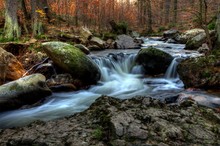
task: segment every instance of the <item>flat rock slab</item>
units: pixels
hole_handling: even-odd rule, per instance
[[[116,145],[114,146],[136,145],[140,146],[145,145],[175,145],[182,146],[189,145],[187,146],[200,145],[220,145],[219,135],[220,137],[220,114],[215,112],[211,109],[200,107],[195,104],[187,106],[169,105],[169,106],[154,99],[143,97],[137,97],[132,99],[122,100],[104,96],[97,99],[88,110],[70,117],[47,122],[36,122],[31,124],[31,125],[20,128],[6,129],[0,131],[0,145],[10,145],[14,146],[21,145],[58,145],[62,146],[66,145],[77,146],[81,145],[86,146],[97,146]]]

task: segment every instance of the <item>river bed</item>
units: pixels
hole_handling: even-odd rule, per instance
[[[181,80],[180,80],[176,71],[176,67],[178,64],[178,59],[182,59],[190,57],[196,57],[202,55],[195,51],[188,51],[184,50],[185,45],[181,44],[171,44],[165,43],[156,39],[144,39],[144,43],[141,48],[145,48],[149,46],[154,46],[167,52],[171,54],[175,58],[168,69],[164,76],[158,77],[148,77],[144,76],[142,67],[138,65],[135,65],[135,57],[139,50],[135,49],[123,50],[108,50],[96,52],[92,52],[91,57],[96,62],[99,67],[101,71],[101,78],[97,85],[92,86],[87,90],[81,90],[76,92],[58,93],[53,93],[52,96],[48,97],[42,105],[35,107],[27,109],[22,109],[11,111],[5,112],[0,114],[0,128],[4,128],[18,126],[22,126],[37,120],[41,120],[46,121],[55,119],[71,115],[86,110],[99,96],[106,95],[121,99],[128,99],[137,96],[150,96],[159,99],[163,101],[167,95],[177,94],[184,91],[184,86]],[[208,97],[212,99],[217,97]]]

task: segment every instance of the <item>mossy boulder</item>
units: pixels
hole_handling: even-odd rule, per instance
[[[201,88],[219,88],[220,86],[220,64],[219,59],[220,61],[220,55],[218,54],[211,54],[211,55],[203,57],[198,58],[194,58],[188,59],[183,61],[178,65],[177,70],[180,76],[180,78],[183,82],[186,88],[192,87]]]
[[[170,64],[173,59],[173,57],[169,54],[163,51],[153,47],[148,47],[150,48],[145,48],[140,50],[136,57],[136,62],[144,67],[146,74],[155,75],[163,73],[165,73]]]
[[[45,76],[44,76],[41,74],[35,74],[28,76],[24,77],[12,82],[10,82],[1,86],[0,87],[0,111],[3,111],[15,109],[28,104],[32,104],[42,99],[47,96],[51,95],[51,92],[49,88],[47,87],[45,82],[46,80]]]
[[[197,29],[191,29],[184,32],[180,35],[177,35],[175,38],[175,40],[181,43],[185,43],[184,44],[189,40],[198,35],[201,33],[205,33],[206,32],[202,29],[195,28]]]
[[[188,39],[187,43],[186,41],[186,45],[185,49],[190,50],[194,50],[199,48],[206,40],[206,36],[205,32],[201,32],[203,33],[200,33],[194,37],[190,39]]]
[[[79,49],[69,44],[61,42],[47,42],[42,44],[43,48],[43,49],[46,53],[53,61],[58,67],[62,69],[66,72],[71,74],[73,77],[74,78],[79,79],[85,83],[86,84],[93,84],[97,82],[100,78],[100,71],[97,65],[87,56]]]

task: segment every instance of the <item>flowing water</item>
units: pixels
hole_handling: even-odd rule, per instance
[[[92,56],[93,60],[97,63],[101,71],[101,78],[97,85],[92,86],[87,90],[83,90],[75,92],[61,93],[55,93],[51,96],[47,98],[43,105],[35,107],[28,109],[23,109],[5,112],[0,114],[0,127],[7,127],[20,126],[25,125],[36,120],[42,120],[46,121],[74,114],[75,113],[80,112],[88,108],[96,99],[102,95],[106,95],[111,96],[116,98],[125,99],[131,98],[139,95],[142,96],[151,96],[165,93],[169,93],[173,92],[178,93],[184,90],[183,88],[183,84],[180,80],[176,72],[176,67],[178,63],[181,58],[189,57],[198,55],[200,55],[196,52],[183,51],[184,45],[180,44],[169,44],[156,40],[148,39],[144,39],[145,43],[143,44],[143,48],[151,45],[166,51],[173,55],[175,58],[172,62],[166,73],[164,77],[156,78],[147,78],[143,76],[143,69],[140,65],[135,65],[135,57],[138,51],[139,50],[117,50],[118,52],[115,54],[109,52],[115,52],[116,50],[108,50],[104,52],[94,52]],[[156,96],[162,100],[163,100],[163,97]]]

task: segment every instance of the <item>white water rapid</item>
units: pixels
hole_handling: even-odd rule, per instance
[[[27,109],[22,109],[11,111],[5,112],[0,114],[0,128],[12,127],[17,126],[22,126],[27,124],[36,120],[41,120],[45,121],[54,119],[74,114],[75,113],[80,112],[88,108],[96,99],[102,95],[106,95],[118,98],[123,99],[131,98],[138,95],[145,96],[156,94],[163,92],[167,92],[174,91],[179,92],[183,90],[183,85],[181,81],[180,81],[176,72],[176,67],[177,63],[175,58],[173,62],[172,62],[166,73],[165,77],[159,78],[145,78],[142,74],[143,70],[140,66],[136,66],[134,61],[138,50],[130,50],[130,52],[126,50],[121,50],[121,53],[114,54],[110,54],[104,57],[99,57],[98,58],[99,54],[94,55],[93,58],[98,65],[101,71],[101,79],[98,84],[91,87],[87,90],[83,90],[75,92],[61,93],[55,93],[51,96],[47,98],[43,105]],[[147,46],[152,45],[156,46],[169,52],[174,56],[183,57],[187,54],[182,51],[185,45],[177,44],[167,44],[160,41],[150,40],[146,39],[143,47]],[[109,53],[113,50],[109,50],[108,49]],[[126,51],[128,53],[123,53]]]

